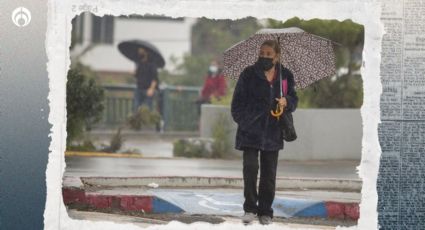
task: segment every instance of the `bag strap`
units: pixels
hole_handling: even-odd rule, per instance
[[[287,94],[288,88],[287,78],[282,81],[283,91],[284,96],[288,95]]]

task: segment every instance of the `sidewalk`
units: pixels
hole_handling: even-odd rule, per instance
[[[184,189],[150,188],[139,186],[133,186],[129,187],[121,186],[112,187],[96,186],[89,186],[85,185],[77,178],[65,178],[63,189],[64,204],[73,206],[87,207],[96,210],[105,210],[138,211],[145,213],[152,213],[156,214],[167,213],[177,213],[231,216],[238,217],[243,215],[242,202],[243,204],[243,189],[237,189],[221,188],[217,187],[205,189],[192,189],[188,188]],[[331,218],[357,220],[359,217],[359,208],[360,194],[355,192],[318,191],[318,190],[286,190],[277,192],[273,207],[275,211],[275,216],[284,218],[301,217]]]
[[[214,215],[236,219],[242,215],[243,191],[242,166],[241,160],[198,159],[178,158],[131,158],[123,157],[113,158],[107,157],[71,156],[66,159],[66,168],[62,188],[64,203],[70,208],[81,208],[92,211],[132,213],[138,215],[169,215],[174,214],[178,217],[188,215],[192,218],[201,215],[207,216]],[[274,204],[275,216],[281,220],[292,220],[297,219],[312,221],[319,220],[355,223],[359,217],[359,210],[361,182],[356,172],[357,161],[280,161],[278,165],[277,177],[276,196]]]

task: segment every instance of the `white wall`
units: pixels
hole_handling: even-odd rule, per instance
[[[191,28],[196,19],[186,18],[181,21],[146,19],[129,19],[116,17],[114,20],[114,44],[103,44],[97,46],[85,54],[80,60],[85,64],[91,66],[94,71],[107,71],[130,72],[134,71],[134,63],[127,59],[119,52],[117,47],[120,42],[126,40],[139,39],[148,41],[157,47],[162,54],[166,62],[165,69],[170,70],[174,69],[169,57],[174,56],[180,59],[186,53],[190,53],[191,49]],[[85,31],[85,35],[90,33],[91,21],[89,15],[85,15]],[[85,36],[85,41],[90,40]]]
[[[294,122],[298,137],[296,141],[289,143],[285,142],[284,150],[280,152],[279,159],[298,160],[360,160],[361,156],[362,122],[360,111],[359,109],[299,109],[293,114],[294,118]],[[229,138],[233,149],[234,145],[237,125],[233,121],[230,114],[230,108],[225,106],[203,105],[201,117],[201,137],[211,137],[211,129],[218,115],[221,113],[225,114],[231,125],[229,134]]]

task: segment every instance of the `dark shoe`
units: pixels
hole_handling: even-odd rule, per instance
[[[259,219],[260,224],[264,225],[268,225],[273,223],[272,220],[273,219],[269,216],[260,216]]]
[[[252,222],[256,218],[256,214],[248,212],[246,212],[242,218],[242,222],[245,224],[248,224]]]

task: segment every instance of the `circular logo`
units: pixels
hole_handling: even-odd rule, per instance
[[[31,14],[29,10],[23,7],[19,7],[15,9],[12,14],[12,20],[16,26],[20,27],[24,27],[28,25],[30,23],[31,19]]]

